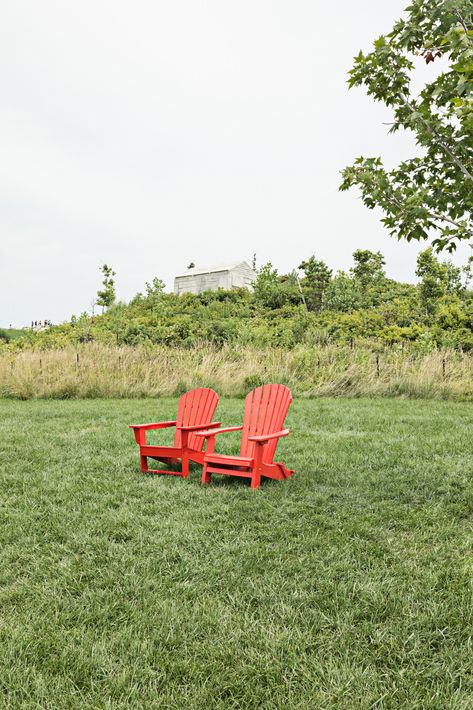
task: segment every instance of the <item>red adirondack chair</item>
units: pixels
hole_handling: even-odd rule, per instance
[[[208,439],[204,461],[202,483],[206,484],[211,483],[211,474],[219,474],[245,477],[251,479],[251,488],[259,488],[262,475],[279,481],[291,476],[295,472],[288,469],[282,464],[273,461],[279,438],[289,435],[289,429],[282,429],[292,398],[290,390],[284,385],[269,384],[257,388],[248,394],[245,400],[243,426],[208,430],[196,432],[196,436]],[[216,435],[227,432],[243,430],[239,456],[216,454],[214,451]]]
[[[216,392],[208,388],[197,388],[189,391],[180,397],[178,404],[177,420],[149,424],[129,425],[134,432],[136,442],[140,448],[140,466],[143,473],[151,473],[176,475],[187,478],[189,473],[189,460],[203,464],[205,452],[203,451],[204,439],[196,436],[194,432],[205,427],[219,427],[221,422],[211,422],[219,400]],[[174,446],[148,445],[146,439],[146,432],[150,430],[162,429],[175,426]],[[167,464],[176,464],[181,460],[182,464],[181,471],[153,469],[148,469],[148,458],[152,458]]]

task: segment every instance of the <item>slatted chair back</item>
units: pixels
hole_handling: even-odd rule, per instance
[[[242,437],[240,455],[244,457],[252,457],[254,453],[255,443],[248,440],[250,436],[263,435],[278,432],[283,428],[284,421],[292,400],[292,396],[288,387],[278,384],[267,384],[255,389],[246,396],[245,403]],[[263,463],[269,463],[273,461],[278,441],[275,439],[264,446],[263,455]]]
[[[214,414],[218,403],[218,396],[216,392],[209,388],[195,388],[187,392],[180,397],[178,404],[178,410],[176,420],[176,431],[174,439],[174,446],[178,447],[181,446],[181,433],[178,427],[202,424],[206,426],[211,423]],[[197,451],[202,451],[205,442],[204,438],[195,436],[193,433],[189,433],[188,440],[188,447]]]

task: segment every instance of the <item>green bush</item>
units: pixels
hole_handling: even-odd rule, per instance
[[[244,289],[207,291],[197,295],[187,293],[180,296],[164,293],[161,280],[157,279],[146,285],[146,294],[137,294],[128,304],[116,303],[103,314],[92,317],[86,315],[72,316],[70,322],[37,332],[25,331],[14,341],[6,330],[0,331],[0,346],[16,350],[58,349],[91,342],[111,346],[137,346],[162,345],[187,349],[204,343],[219,347],[231,344],[255,347],[292,349],[300,344],[316,347],[323,345],[362,342],[373,347],[395,346],[407,341],[417,342],[419,351],[445,346],[466,350],[473,350],[473,294],[459,283],[457,270],[447,263],[441,264],[431,252],[421,252],[418,262],[419,285],[403,284],[387,278],[382,270],[383,256],[363,250],[357,250],[354,268],[331,277],[323,262],[315,260],[303,262],[305,276],[299,279],[296,273],[280,274],[269,262],[259,270],[253,292]]]

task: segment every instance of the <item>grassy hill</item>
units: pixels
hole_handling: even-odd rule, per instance
[[[291,348],[304,344],[309,346],[360,341],[376,346],[416,343],[422,348],[444,347],[473,350],[473,293],[469,288],[473,260],[465,267],[463,281],[461,270],[448,261],[440,262],[429,248],[418,256],[419,285],[405,284],[385,277],[383,255],[365,250],[354,251],[354,264],[350,271],[333,274],[327,265],[313,257],[300,265],[303,275],[295,271],[280,275],[269,262],[259,269],[252,293],[244,289],[178,295],[164,292],[164,283],[157,278],[146,284],[145,293],[139,293],[128,303],[113,303],[104,314],[91,317],[85,313],[72,317],[68,323],[38,332],[27,331],[13,342],[16,348],[50,349],[94,341],[106,345],[163,345],[186,348],[204,344],[218,345],[231,344],[265,347]]]
[[[213,386],[223,394],[240,395],[261,382],[274,381],[287,383],[297,395],[397,395],[471,398],[473,377],[473,293],[468,287],[468,275],[449,262],[440,262],[430,249],[421,253],[422,275],[418,285],[401,283],[385,277],[382,254],[363,251],[354,252],[354,266],[347,272],[332,273],[326,265],[312,257],[301,265],[304,275],[280,274],[268,263],[259,269],[252,293],[244,289],[178,295],[164,292],[164,285],[157,277],[128,303],[113,303],[104,314],[72,316],[69,322],[37,332],[27,330],[10,342],[0,341],[0,396],[25,398],[38,397],[160,396],[176,394],[191,386]]]

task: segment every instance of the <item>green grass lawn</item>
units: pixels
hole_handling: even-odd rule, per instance
[[[279,445],[280,459],[297,472],[291,480],[266,484],[252,492],[245,481],[216,478],[211,487],[201,489],[199,469],[187,480],[139,475],[138,451],[127,423],[173,418],[177,402],[172,400],[0,401],[0,708],[264,708],[270,710],[334,708],[473,708],[473,531],[473,409],[471,404],[393,400],[327,400],[295,401],[287,421],[293,433]],[[243,401],[222,400],[218,412],[225,424],[240,423]],[[220,450],[236,451],[237,437],[219,438]]]

